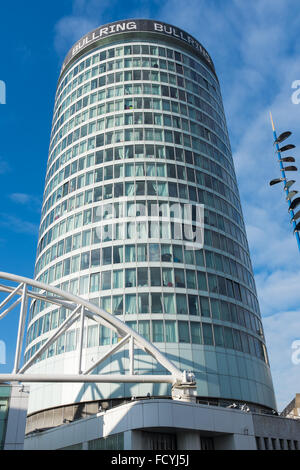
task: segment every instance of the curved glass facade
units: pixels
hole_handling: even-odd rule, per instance
[[[132,32],[106,38],[77,53],[61,73],[56,95],[35,270],[36,279],[86,298],[121,319],[159,347],[180,368],[194,371],[197,379],[199,397],[240,400],[271,408],[276,407],[252,269],[219,85],[213,67],[188,45],[158,33]],[[39,384],[31,393],[30,412],[70,403],[110,397],[169,394],[168,385],[69,385]],[[25,356],[26,362],[66,317],[66,308],[55,309],[38,301],[31,305]],[[51,346],[31,371],[56,370],[72,372],[78,336],[76,326]],[[85,359],[88,363],[118,339],[109,329],[91,323],[87,325],[85,337]],[[204,247],[190,250],[179,220],[188,204],[192,209],[192,230],[199,225],[194,209],[201,204],[204,209]],[[142,373],[159,370],[142,352],[136,359],[137,368]],[[104,365],[107,371],[126,370],[128,358],[122,353],[114,362]]]

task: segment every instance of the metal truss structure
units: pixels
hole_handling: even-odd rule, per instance
[[[9,374],[0,374],[0,382],[32,382],[37,383],[41,382],[118,383],[172,383],[172,398],[190,401],[195,399],[196,386],[194,373],[180,370],[156,347],[119,319],[86,300],[82,298],[43,283],[24,277],[3,272],[0,272],[0,292],[8,294],[0,304],[0,320],[17,307],[20,307],[18,331],[13,371]],[[67,309],[69,313],[63,323],[47,337],[46,341],[41,346],[25,364],[21,366],[21,358],[24,340],[27,312],[30,301],[41,300]],[[72,326],[77,320],[80,324],[79,335],[79,343],[77,347],[77,374],[32,374],[27,372],[30,368],[54,342]],[[84,370],[82,358],[83,350],[84,326],[88,318],[112,330],[117,334],[118,342],[111,347],[88,368]],[[127,344],[129,355],[129,374],[93,374],[94,369],[119,350]],[[140,376],[134,369],[134,354],[137,347],[151,356],[167,370],[170,374],[160,375],[149,374]]]

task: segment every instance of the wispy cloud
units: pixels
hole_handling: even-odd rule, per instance
[[[54,32],[55,34],[54,41],[55,47],[59,54],[65,54],[70,47],[84,35],[88,32],[94,29],[101,24],[101,21],[107,9],[113,6],[114,1],[102,0],[100,4],[98,0],[74,0],[72,3],[72,10],[69,15],[62,18],[56,23]]]
[[[5,160],[1,157],[0,158],[0,175],[7,173],[9,170],[10,172],[10,167],[7,161]]]
[[[11,201],[17,204],[19,204],[28,208],[32,210],[40,212],[41,202],[41,198],[38,197],[30,194],[24,193],[13,193],[8,196]]]
[[[38,224],[27,221],[20,218],[16,216],[5,213],[0,213],[0,227],[3,227],[14,232],[19,233],[27,234],[36,236],[38,233]]]

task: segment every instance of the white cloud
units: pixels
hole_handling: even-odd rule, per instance
[[[23,193],[13,193],[9,195],[10,200],[18,204],[24,205],[35,209],[38,208],[40,209],[41,202],[40,198],[37,197],[29,194]]]
[[[291,348],[293,341],[300,340],[299,320],[300,310],[287,311],[283,310],[276,314],[269,317],[264,320],[266,338],[273,379],[276,394],[278,409],[281,410],[294,398],[295,393],[298,393],[300,389],[300,364],[294,364],[292,360],[292,355],[295,350]]]
[[[10,167],[7,161],[5,161],[1,156],[0,159],[0,175],[3,174],[7,173],[10,169]]]
[[[27,221],[13,215],[8,214],[4,213],[0,213],[0,227],[5,227],[5,228],[18,233],[22,233],[32,235],[37,235],[38,233],[38,225],[34,223]]]

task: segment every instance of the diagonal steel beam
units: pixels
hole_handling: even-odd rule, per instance
[[[60,326],[48,339],[41,347],[29,360],[20,370],[19,373],[21,374],[25,372],[35,361],[38,357],[40,357],[57,338],[68,328],[77,320],[77,316],[79,315],[79,311],[81,308],[81,306],[78,306],[72,313],[71,315],[66,318],[66,319]]]
[[[11,299],[14,295],[18,294],[19,290],[23,287],[24,284],[22,282],[13,290],[12,291],[0,304],[0,311]]]
[[[128,334],[118,343],[104,354],[101,358],[90,367],[83,372],[82,373],[83,375],[87,375],[91,373],[97,366],[111,355],[116,352],[122,347],[126,344],[130,337],[130,335]]]

